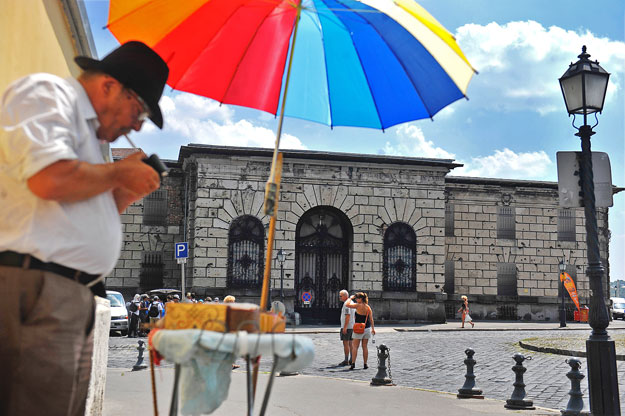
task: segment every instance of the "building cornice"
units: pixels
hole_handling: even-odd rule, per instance
[[[419,166],[429,166],[444,167],[450,170],[464,165],[454,162],[453,159],[436,159],[381,155],[376,155],[349,153],[330,152],[305,150],[280,150],[285,159],[295,159],[317,161],[331,161],[384,164]],[[181,147],[179,155],[179,162],[193,155],[200,155],[249,156],[260,157],[271,159],[273,153],[273,149],[263,148],[220,146],[197,144],[190,144]]]

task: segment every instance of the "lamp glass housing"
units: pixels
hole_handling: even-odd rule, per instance
[[[564,261],[560,261],[558,267],[559,265],[559,269],[561,273],[564,273],[566,271],[566,267],[567,267],[565,262]]]
[[[570,65],[568,69],[565,73],[559,80],[566,106],[569,114],[590,114],[602,111],[605,99],[610,74],[605,71],[596,61],[590,61],[584,47],[579,61]]]
[[[276,255],[276,257],[279,263],[284,263],[286,256],[282,249],[279,249]]]

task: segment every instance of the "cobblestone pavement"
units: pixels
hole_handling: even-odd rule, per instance
[[[376,345],[383,343],[390,347],[392,379],[397,385],[449,392],[455,392],[463,385],[466,368],[463,362],[465,358],[464,350],[470,347],[476,351],[475,358],[477,362],[475,369],[477,388],[483,389],[485,397],[502,400],[509,399],[513,389],[514,374],[510,368],[514,365],[513,354],[519,352],[533,359],[525,362],[527,369],[525,376],[527,398],[533,400],[535,405],[555,409],[566,409],[570,384],[565,374],[571,369],[564,361],[569,357],[528,351],[519,347],[518,342],[525,338],[559,336],[558,331],[476,331],[467,330],[454,332],[387,332],[376,335]],[[314,341],[316,349],[315,359],[311,367],[304,370],[302,374],[368,381],[376,374],[377,359],[374,348],[370,346],[369,369],[363,370],[362,349],[359,353],[356,370],[335,366],[343,357],[342,347],[337,334],[305,334]],[[132,368],[137,359],[137,340],[123,337],[111,337],[108,367],[113,368]],[[617,361],[621,407],[625,414],[625,361]],[[588,331],[573,331],[568,336],[578,335],[581,340],[588,337]],[[588,407],[587,384],[586,379],[582,384],[585,406]],[[270,361],[263,359],[261,363],[261,371],[270,371]],[[586,360],[582,358],[582,373],[587,374]],[[243,364],[241,359],[237,364]]]

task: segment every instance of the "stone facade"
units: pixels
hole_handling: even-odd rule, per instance
[[[287,310],[308,311],[300,299],[303,291],[310,290],[316,298],[335,288],[367,292],[377,320],[418,320],[441,321],[453,315],[460,295],[467,294],[471,298],[472,314],[477,318],[496,318],[557,319],[558,285],[558,262],[564,257],[575,269],[582,303],[588,298],[588,283],[583,271],[586,260],[583,210],[573,210],[575,241],[559,241],[557,187],[556,183],[451,177],[447,174],[458,165],[451,160],[410,158],[285,150],[271,274],[272,298],[278,296],[281,280]],[[162,226],[143,225],[143,201],[132,205],[123,216],[125,243],[118,266],[107,280],[107,287],[130,294],[147,288],[140,282],[145,251],[163,253],[162,286],[180,288],[180,268],[173,259],[173,242],[189,239],[190,256],[186,267],[187,287],[201,296],[233,294],[239,299],[258,303],[260,292],[258,285],[243,286],[232,284],[232,263],[237,261],[237,252],[229,237],[235,220],[247,216],[256,218],[265,230],[264,255],[269,218],[262,213],[265,184],[269,175],[271,150],[261,149],[190,145],[181,148],[178,162],[170,162],[171,175],[162,182],[168,198],[167,220]],[[318,252],[303,243],[306,224],[313,219],[321,225],[324,217],[341,223],[340,240],[344,251]],[[390,263],[395,252],[384,246],[391,226],[399,223],[414,244],[399,245],[405,262]],[[499,268],[501,263],[512,264],[516,272],[516,293],[498,294]],[[514,238],[498,238],[499,207],[513,207]],[[607,258],[607,210],[601,210],[598,216],[603,260]],[[309,269],[319,271],[320,264],[327,271],[323,288],[319,279],[309,290],[304,276]],[[404,267],[413,268],[414,283],[403,279],[396,288],[389,277],[392,269],[405,276]],[[275,253],[280,248],[285,254],[282,279]],[[338,305],[332,293],[324,302],[333,314]],[[453,232],[446,235],[446,216],[453,215]],[[454,285],[449,285],[449,270],[444,269],[452,262]],[[316,259],[314,265],[305,265],[310,258]],[[186,212],[187,234],[184,228]]]

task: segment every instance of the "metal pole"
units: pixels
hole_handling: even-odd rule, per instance
[[[592,332],[586,343],[590,406],[592,415],[621,415],[616,367],[616,360],[615,343],[610,338],[606,329],[609,324],[608,311],[605,302],[603,285],[604,269],[601,263],[598,239],[598,232],[593,177],[591,147],[590,138],[594,133],[589,125],[585,124],[579,128],[577,136],[581,138],[581,154],[580,173],[582,184],[585,220],[588,266],[586,270],[590,285],[591,293],[590,300],[589,323],[592,328]]]
[[[560,273],[561,287],[561,295],[560,316],[560,327],[566,327],[566,314],[565,303],[565,299],[564,290],[565,292],[564,281],[562,280],[562,276],[563,272]]]
[[[184,301],[186,299],[185,282],[185,272],[186,258],[184,263],[183,261],[181,264],[181,296],[182,300],[180,301]]]
[[[283,288],[283,277],[284,273],[283,266],[283,262],[281,262],[280,265],[280,300],[283,304],[284,303]]]

